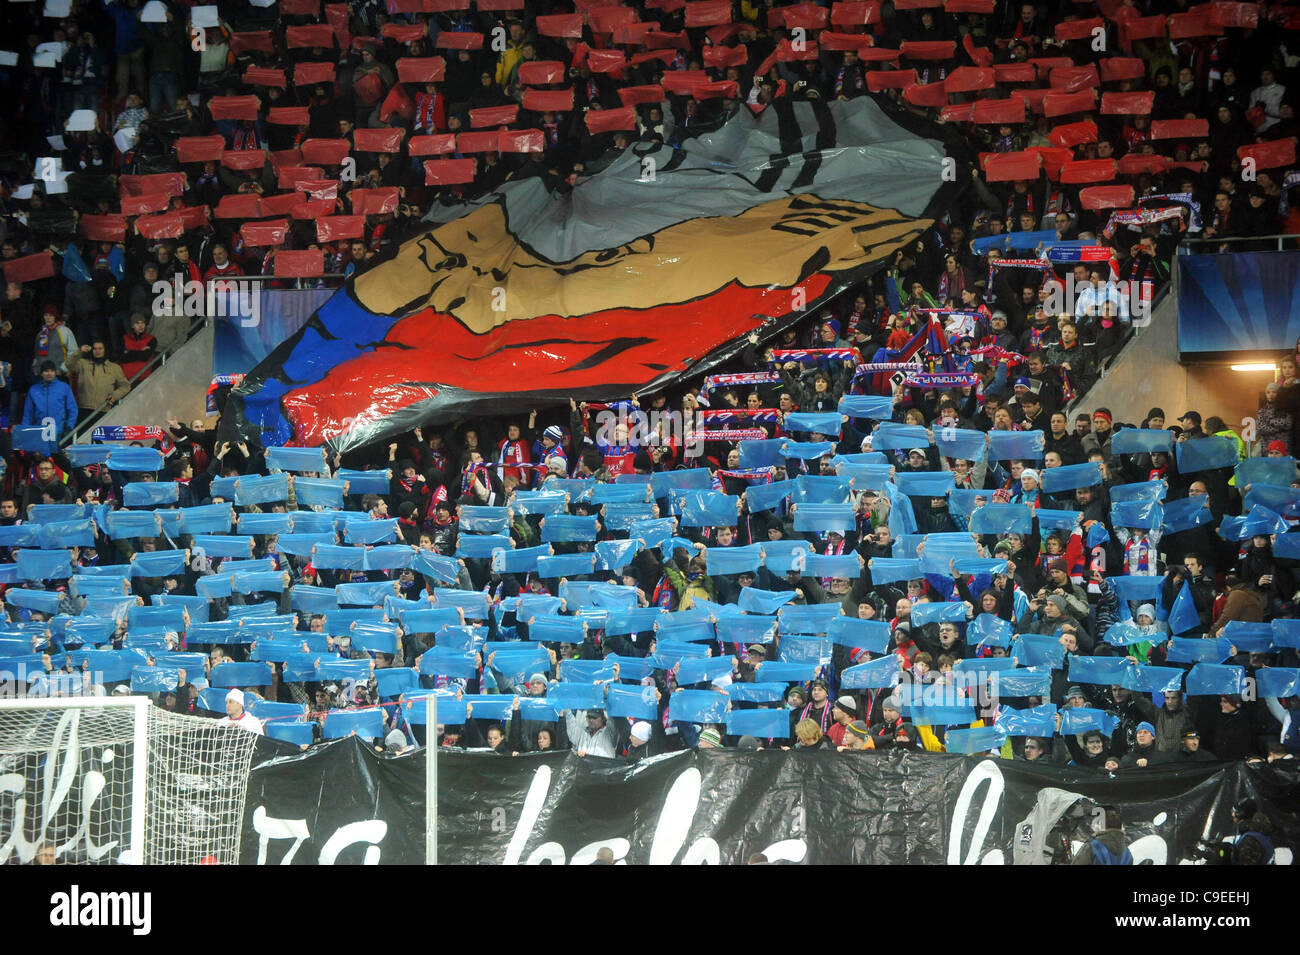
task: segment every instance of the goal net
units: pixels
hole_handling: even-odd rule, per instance
[[[167,864],[237,864],[247,782],[256,736],[238,728],[160,710],[144,697],[0,700],[0,864],[31,863],[41,854],[60,864]]]

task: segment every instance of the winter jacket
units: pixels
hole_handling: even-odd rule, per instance
[[[78,353],[69,355],[67,362],[70,373],[77,376],[77,405],[84,409],[97,409],[111,397],[118,402],[130,392],[130,385],[119,364],[106,360],[96,360]]]
[[[71,388],[64,382],[56,378],[50,382],[40,380],[31,386],[28,392],[22,423],[28,426],[41,426],[46,419],[53,420],[57,436],[61,435],[75,426],[78,415],[77,407]]]

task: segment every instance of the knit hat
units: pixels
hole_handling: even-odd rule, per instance
[[[1267,445],[1266,452],[1272,452],[1276,451],[1284,455],[1287,453],[1287,449],[1284,443],[1280,440],[1274,440]]]
[[[644,743],[650,739],[652,732],[651,724],[645,721],[639,721],[631,727],[630,733],[632,738]]]
[[[1154,725],[1149,722],[1145,721],[1137,725],[1136,732],[1148,731],[1152,736],[1156,735],[1156,731]]]
[[[1064,596],[1058,594],[1054,594],[1047,597],[1047,602],[1053,604],[1062,613],[1064,613],[1066,609],[1066,602]]]
[[[545,429],[542,436],[548,438],[557,443],[562,443],[564,436],[563,430],[559,427],[554,425]]]
[[[1141,604],[1136,613],[1135,618],[1143,615],[1147,615],[1154,621],[1156,618],[1156,612],[1153,604],[1149,603]]]
[[[234,701],[243,708],[245,701],[244,693],[239,689],[230,689],[224,698],[226,702]]]
[[[864,721],[856,720],[849,724],[846,729],[846,733],[851,733],[858,738],[865,739],[869,737],[870,733],[868,726]]]
[[[1067,565],[1064,559],[1059,557],[1053,557],[1046,562],[1045,569],[1048,573],[1059,570],[1062,571],[1067,571]]]
[[[1037,483],[1041,483],[1041,478],[1039,473],[1037,470],[1030,468],[1024,468],[1021,473],[1021,477],[1022,481],[1026,477],[1032,478]]]
[[[545,675],[541,673],[533,673],[528,680],[529,684],[539,683],[546,685],[548,681]]]
[[[721,734],[715,729],[711,727],[702,731],[699,736],[699,748],[714,748],[721,747]]]
[[[1069,687],[1065,695],[1067,700],[1073,697],[1078,697],[1086,699],[1086,695],[1081,686],[1075,685]]]
[[[405,735],[400,729],[394,729],[387,734],[384,741],[385,749],[389,751],[399,751],[405,747],[407,742]]]
[[[856,715],[857,711],[857,704],[855,699],[849,695],[843,695],[835,700],[835,707],[840,709],[847,713]]]

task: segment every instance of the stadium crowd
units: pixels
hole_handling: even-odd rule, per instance
[[[1224,420],[1192,410],[1070,409],[1119,353],[1130,327],[1158,299],[1179,242],[1295,234],[1294,57],[1286,50],[1292,12],[1246,4],[901,4],[767,5],[667,2],[566,11],[523,3],[415,14],[370,4],[218,5],[215,25],[191,29],[189,7],[128,0],[45,18],[37,5],[7,4],[3,16],[24,47],[0,72],[15,100],[5,127],[0,356],[14,425],[66,433],[123,396],[152,356],[183,344],[189,320],[153,283],[263,275],[316,285],[372,268],[446,206],[531,175],[566,193],[638,142],[680,142],[779,100],[877,99],[952,124],[979,158],[961,202],[875,278],[687,391],[426,429],[345,456],[218,440],[203,421],[121,432],[123,443],[8,452],[0,522],[5,613],[0,670],[36,694],[148,692],[167,710],[211,714],[300,745],[354,731],[394,750],[426,741],[424,696],[438,696],[439,744],[641,758],[685,746],[794,746],[988,753],[1126,772],[1178,760],[1291,758],[1297,749],[1297,591],[1296,356],[1264,399],[1254,456]],[[68,129],[79,109],[95,113],[89,130]]]

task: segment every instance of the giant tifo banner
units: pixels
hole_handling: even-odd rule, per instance
[[[1046,864],[1082,844],[1101,806],[1120,811],[1135,863],[1174,864],[1193,861],[1198,841],[1218,842],[1234,834],[1230,811],[1235,800],[1253,796],[1277,827],[1278,863],[1289,863],[1300,829],[1293,814],[1300,805],[1300,771],[1285,764],[1197,763],[1166,770],[1127,771],[1115,777],[1063,767],[951,755],[717,750],[666,755],[634,765],[557,753],[507,757],[488,752],[439,754],[438,862],[448,864],[590,864],[605,845],[627,864],[737,864],[762,851],[770,860],[807,864]],[[250,776],[240,857],[244,864],[422,864],[425,860],[425,753],[383,758],[353,737],[256,764]]]
[[[1290,351],[1300,336],[1300,252],[1241,252],[1235,253],[1178,256],[1178,295],[1179,353],[1185,359],[1239,356]],[[1257,356],[1273,359],[1274,353]]]
[[[231,374],[245,374],[264,361],[278,345],[297,333],[333,292],[325,289],[262,289],[259,294],[257,314],[253,317],[231,314],[218,314],[214,319],[213,376]]]
[[[232,427],[269,445],[331,443],[343,450],[427,423],[583,399],[607,400],[659,389],[737,354],[751,331],[768,337],[878,269],[899,246],[920,236],[969,179],[941,140],[946,132],[904,114],[892,115],[868,97],[847,102],[776,103],[757,116],[745,109],[719,130],[688,141],[682,148],[639,144],[566,196],[549,193],[539,177],[512,183],[403,244],[393,257],[347,282],[298,333],[278,347],[234,392]]]

